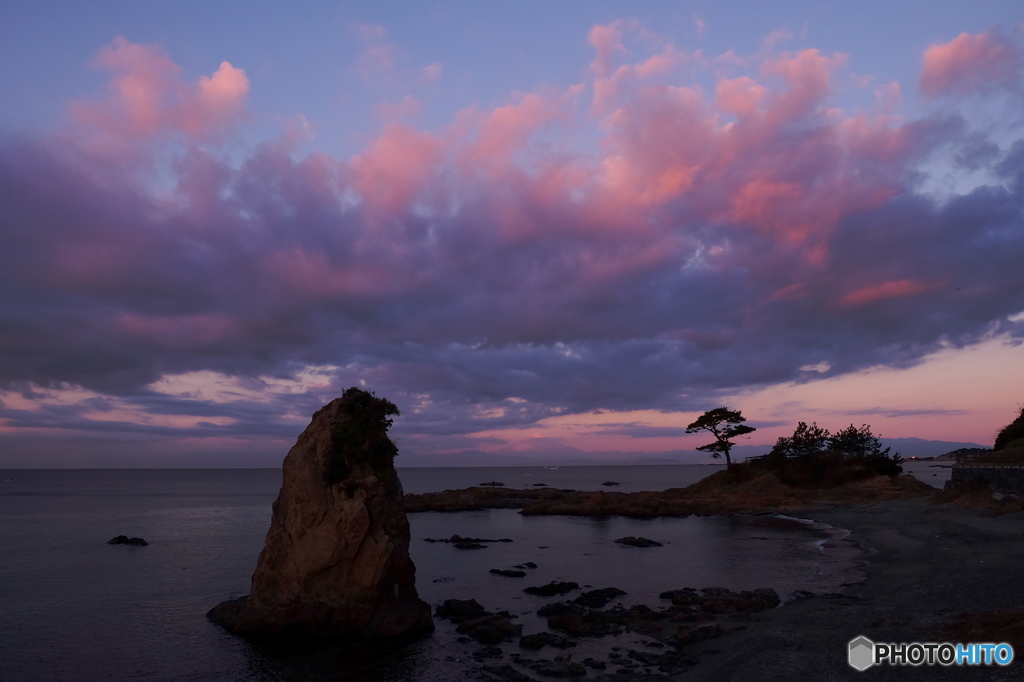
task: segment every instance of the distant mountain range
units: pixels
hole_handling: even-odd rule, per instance
[[[529,442],[492,452],[465,450],[453,453],[415,454],[403,452],[395,464],[401,467],[465,467],[625,465],[706,464],[725,461],[713,459],[705,453],[694,450],[675,450],[660,452],[618,451],[586,451],[543,438],[540,442]],[[987,448],[979,443],[929,440],[916,438],[881,438],[883,445],[905,457],[935,457],[960,448]],[[733,450],[733,459],[737,461],[767,453],[771,445],[738,445]]]

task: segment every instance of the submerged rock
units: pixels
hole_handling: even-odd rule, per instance
[[[586,675],[586,668],[581,664],[572,661],[562,657],[555,657],[554,660],[548,660],[542,659],[534,661],[529,661],[523,660],[522,664],[530,668],[543,677],[563,678],[582,677]]]
[[[386,434],[393,414],[399,414],[393,403],[354,387],[317,412],[284,460],[282,489],[273,507],[272,521],[252,579],[250,595],[218,605],[207,614],[210,619],[241,635],[350,635],[390,637],[425,633],[434,630],[429,606],[419,598],[415,585],[415,568],[409,556],[409,525],[402,504],[403,492],[392,461],[398,450]]]
[[[526,572],[521,570],[495,569],[490,569],[490,573],[506,577],[525,577]]]
[[[454,545],[460,549],[476,549],[483,548],[482,543],[509,543],[513,541],[509,538],[495,539],[464,537],[456,534],[447,539],[424,538],[424,541],[431,543],[449,543]]]
[[[524,635],[519,639],[519,646],[524,649],[538,650],[546,646],[564,649],[568,648],[575,647],[576,643],[565,636],[545,631],[540,633]]]

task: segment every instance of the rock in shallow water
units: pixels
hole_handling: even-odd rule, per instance
[[[148,542],[142,538],[136,537],[130,538],[124,535],[119,535],[107,541],[106,544],[113,545],[119,545],[121,544],[133,546],[148,546]]]
[[[506,577],[525,577],[526,573],[527,572],[520,570],[494,569],[490,569],[490,573]]]
[[[549,597],[568,593],[573,590],[579,589],[579,585],[574,582],[563,582],[553,581],[545,585],[529,587],[523,590],[524,592],[535,595],[545,597]]]
[[[650,547],[659,547],[664,544],[647,538],[641,537],[627,536],[616,540],[613,542],[624,545],[643,548]]]
[[[602,608],[614,599],[627,594],[626,592],[614,587],[597,589],[582,593],[574,601],[575,603],[588,608]]]
[[[284,460],[282,489],[273,507],[272,521],[253,578],[249,596],[220,604],[207,614],[210,619],[241,635],[350,635],[391,637],[421,634],[434,630],[429,606],[419,598],[415,585],[415,568],[409,556],[409,525],[402,504],[403,491],[392,462],[397,450],[387,434],[391,415],[399,413],[393,404],[358,388],[350,388],[339,398],[318,411]]]

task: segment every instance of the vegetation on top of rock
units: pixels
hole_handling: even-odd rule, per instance
[[[697,450],[711,453],[712,457],[718,458],[724,453],[728,470],[733,466],[729,453],[734,445],[731,439],[751,433],[757,429],[741,423],[747,420],[739,410],[730,410],[724,406],[704,412],[696,421],[687,426],[686,433],[695,433],[699,431],[707,431],[715,437],[715,442],[698,447]]]
[[[994,451],[1009,449],[1011,445],[1015,448],[1019,447],[1024,448],[1024,407],[1022,405],[1020,415],[1009,424],[1002,428],[997,434],[993,447]]]
[[[746,477],[767,471],[777,471],[782,482],[790,486],[802,488],[830,488],[880,475],[893,477],[902,473],[902,459],[898,453],[890,454],[891,448],[883,448],[880,440],[872,434],[869,424],[858,427],[852,425],[834,434],[814,423],[809,426],[804,422],[799,422],[792,436],[779,438],[776,444],[768,454],[759,458],[752,458],[743,463],[745,470],[735,472]]]
[[[890,448],[882,448],[880,440],[871,433],[870,426],[865,424],[858,428],[852,425],[834,434],[814,423],[809,426],[804,422],[799,422],[792,436],[788,437],[780,437],[770,453],[774,457],[792,459],[817,456],[829,452],[837,452],[849,457],[860,457],[881,456],[892,459],[900,457],[898,452],[890,456]]]
[[[391,416],[401,415],[398,409],[391,401],[376,396],[371,392],[355,387],[343,391],[343,417],[333,429],[333,449],[325,467],[324,476],[327,483],[331,485],[348,477],[353,461],[365,461],[375,470],[387,466],[399,452],[387,433],[393,422]]]

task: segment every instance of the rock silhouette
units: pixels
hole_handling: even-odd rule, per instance
[[[415,585],[415,567],[409,556],[409,525],[402,504],[403,491],[392,462],[398,450],[387,435],[396,406],[359,388],[351,388],[317,412],[284,459],[282,488],[273,508],[272,521],[252,579],[250,595],[218,605],[207,614],[210,619],[241,635],[348,635],[390,637],[420,634],[434,630],[429,606],[419,598]]]
[[[133,546],[148,546],[148,542],[142,538],[136,537],[132,537],[130,538],[124,535],[119,535],[107,541],[106,544],[115,545],[123,544]]]

